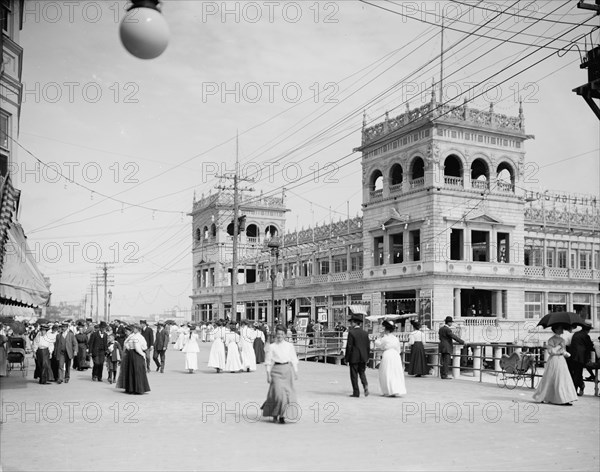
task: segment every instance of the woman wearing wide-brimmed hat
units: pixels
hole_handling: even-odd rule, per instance
[[[285,341],[287,331],[284,326],[278,325],[275,330],[275,338],[274,342],[270,343],[266,351],[266,356],[265,363],[269,388],[266,400],[261,407],[263,415],[272,417],[274,421],[281,423],[285,423],[286,412],[290,406],[296,404],[296,393],[293,381],[298,379],[298,360],[295,349],[293,344]]]
[[[532,398],[538,402],[565,405],[572,405],[572,401],[577,400],[577,394],[569,370],[566,360],[571,355],[567,352],[566,343],[562,335],[565,329],[570,331],[571,327],[567,325],[562,325],[558,324],[551,327],[554,334],[548,341],[546,347],[548,353],[550,357],[545,365],[544,374]]]
[[[406,390],[402,360],[400,353],[401,349],[399,339],[393,334],[396,328],[392,321],[386,320],[382,323],[384,334],[375,341],[375,347],[384,351],[382,357],[379,367],[379,380],[381,391],[384,396],[394,396],[406,394]]]

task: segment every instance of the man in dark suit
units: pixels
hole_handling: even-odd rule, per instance
[[[106,324],[103,320],[90,336],[89,345],[89,351],[93,361],[92,380],[102,382],[103,369],[107,347],[108,345],[107,340],[107,336],[105,332]]]
[[[147,350],[145,351],[146,357],[146,363],[147,370],[148,374],[151,370],[150,368],[154,343],[154,334],[152,329],[147,324],[146,320],[140,320],[141,329],[141,333],[146,341],[147,345]]]
[[[154,346],[154,353],[153,358],[156,365],[156,371],[159,372],[164,373],[165,359],[166,352],[168,348],[169,344],[169,334],[167,330],[162,322],[157,322],[157,331]]]
[[[359,397],[359,393],[358,376],[363,386],[365,396],[369,396],[368,384],[365,372],[367,363],[370,357],[370,341],[367,333],[361,327],[363,320],[361,314],[353,314],[349,320],[351,327],[348,332],[348,337],[346,347],[345,360],[348,364],[350,369],[350,376],[353,392],[351,397]]]
[[[583,370],[585,366],[590,359],[590,355],[594,348],[593,343],[589,335],[592,326],[586,322],[586,325],[582,327],[582,329],[573,334],[568,350],[571,356],[568,363],[570,372],[574,385],[577,390],[577,395],[582,397],[585,386],[583,378]]]
[[[464,341],[452,332],[451,327],[454,319],[450,316],[445,317],[445,323],[439,330],[439,353],[442,357],[441,370],[441,379],[451,379],[448,375],[451,358],[453,351],[453,340],[463,345],[466,343]]]
[[[58,374],[57,383],[60,384],[63,382],[68,383],[70,379],[71,360],[77,355],[78,344],[68,322],[63,322],[56,337],[54,349],[58,364]]]

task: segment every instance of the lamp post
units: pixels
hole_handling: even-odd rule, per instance
[[[275,316],[275,287],[276,273],[278,264],[279,250],[280,245],[279,241],[276,237],[272,237],[268,242],[267,245],[271,253],[271,256],[274,257],[273,262],[270,278],[271,280],[271,298],[272,316],[271,320],[274,324]]]
[[[109,289],[108,292],[108,319],[107,321],[109,324],[110,320],[110,308],[112,297],[112,290]]]

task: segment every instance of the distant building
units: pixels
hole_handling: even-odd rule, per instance
[[[489,110],[436,104],[433,94],[430,103],[372,126],[363,126],[361,146],[356,149],[362,153],[362,216],[286,234],[284,200],[244,197],[242,213],[247,215],[246,227],[240,238],[240,263],[236,295],[239,318],[288,321],[302,314],[326,320],[329,326],[346,321],[346,305],[368,305],[371,314],[416,314],[423,323],[434,329],[450,314],[463,334],[470,341],[507,342],[536,341],[531,331],[541,316],[550,311],[573,310],[598,325],[600,321],[600,209],[597,196],[545,192],[542,196],[525,190],[525,141],[533,136],[526,135],[522,108],[515,117],[495,113],[491,104]],[[222,192],[194,202],[193,221],[194,288],[192,297],[195,320],[223,318],[231,309],[231,196]],[[266,243],[276,235],[281,241],[276,271],[282,278],[275,288],[275,312],[271,307],[271,274],[275,261]]]

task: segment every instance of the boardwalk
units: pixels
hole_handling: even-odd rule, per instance
[[[262,365],[256,373],[218,374],[205,367],[209,345],[201,343],[201,370],[194,374],[184,373],[182,352],[168,351],[166,373],[150,373],[151,393],[141,396],[128,396],[107,383],[92,382],[90,372],[74,372],[70,384],[41,386],[33,381],[31,373],[25,378],[15,374],[1,379],[2,421],[0,436],[2,471],[191,470],[596,470],[600,469],[600,398],[587,394],[570,407],[532,404],[530,389],[508,390],[467,380],[442,381],[436,378],[407,378],[408,394],[403,398],[380,397],[376,370],[367,370],[372,392],[369,397],[349,398],[350,385],[347,367],[313,362],[301,362],[298,386],[299,402],[295,421],[281,426],[259,417],[259,407],[266,395],[267,385]]]

